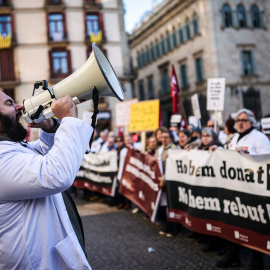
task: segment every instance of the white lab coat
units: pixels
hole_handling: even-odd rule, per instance
[[[230,145],[230,150],[236,150],[237,147],[243,147],[248,151],[250,155],[254,155],[269,154],[270,152],[270,144],[269,140],[266,135],[265,135],[261,132],[255,129],[253,129],[253,130],[243,137],[238,141],[239,136],[238,132],[232,139]]]
[[[91,269],[74,231],[63,200],[61,192],[67,190],[72,184],[79,168],[93,130],[91,126],[76,118],[66,117],[62,121],[55,135],[41,131],[40,140],[28,144],[27,148],[18,143],[7,141],[0,141],[0,169],[1,173],[0,182],[0,269],[32,270],[87,269]],[[45,155],[41,155],[33,149],[35,148]]]

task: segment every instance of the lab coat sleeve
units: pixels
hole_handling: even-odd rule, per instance
[[[47,154],[43,156],[16,144],[10,145],[0,145],[0,165],[1,175],[0,182],[1,186],[0,191],[0,200],[18,200],[38,198],[59,193],[69,188],[73,182],[80,166],[88,144],[93,131],[92,127],[88,124],[78,119],[70,117],[65,117],[62,121],[60,126],[57,131],[54,138],[54,144]],[[45,144],[50,147],[41,137],[40,144]]]

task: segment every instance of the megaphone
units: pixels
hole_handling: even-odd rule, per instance
[[[80,104],[80,100],[88,100],[92,99],[93,89],[97,88],[99,97],[116,97],[118,100],[123,101],[124,97],[123,91],[119,81],[109,61],[98,44],[94,43],[92,45],[92,53],[86,62],[77,70],[69,76],[51,87],[44,86],[43,81],[35,83],[35,88],[42,85],[45,91],[44,91],[33,96],[23,101],[23,118],[28,123],[38,123],[46,119],[53,117],[54,115],[50,107],[53,100],[69,95],[72,97],[76,104]]]

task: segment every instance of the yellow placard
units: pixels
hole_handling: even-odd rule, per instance
[[[130,105],[130,111],[129,128],[129,132],[150,131],[156,130],[159,126],[159,100],[152,100],[150,101],[146,101],[135,103]]]

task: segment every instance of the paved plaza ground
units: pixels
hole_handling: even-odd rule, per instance
[[[207,270],[216,269],[215,264],[216,260],[220,259],[216,252],[201,252],[202,244],[199,244],[194,240],[187,239],[187,231],[183,230],[181,234],[170,238],[163,235],[159,235],[160,227],[151,222],[144,213],[140,212],[133,214],[131,210],[119,210],[115,207],[110,207],[103,203],[90,202],[75,200],[84,225],[86,241],[86,247],[89,262],[93,270],[158,270],[185,269],[189,270],[194,269]],[[245,269],[251,258],[249,249],[243,247],[241,250],[241,257],[242,267],[232,269]],[[270,269],[269,256],[265,256],[265,269]]]

